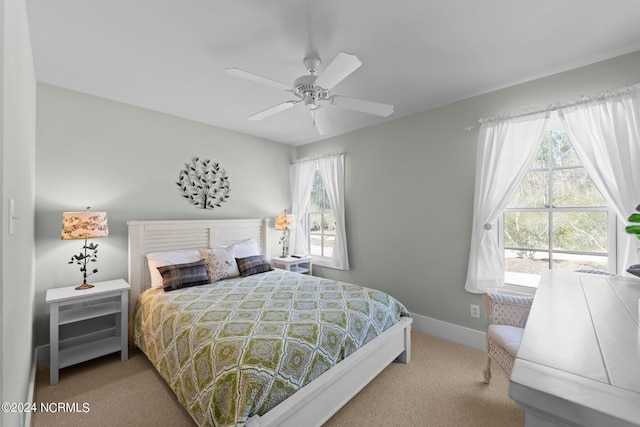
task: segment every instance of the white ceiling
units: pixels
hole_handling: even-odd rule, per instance
[[[225,67],[236,67],[289,84],[306,72],[302,59],[315,51],[323,61],[319,73],[341,51],[357,55],[363,65],[333,89],[332,93],[395,105],[395,112],[388,119],[335,107],[328,107],[333,136],[504,87],[640,50],[640,1],[636,0],[386,0],[77,0],[26,0],[38,81],[297,146],[320,139],[309,114],[301,105],[258,122],[248,120],[247,116],[293,98],[288,92],[228,75]]]

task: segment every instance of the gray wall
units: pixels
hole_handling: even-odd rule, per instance
[[[127,276],[126,220],[133,219],[222,218],[272,217],[290,205],[289,163],[293,155],[299,158],[336,150],[346,151],[346,218],[351,270],[344,272],[316,266],[315,274],[381,289],[399,298],[415,313],[478,330],[485,329],[485,321],[469,317],[469,303],[480,304],[480,297],[464,291],[470,236],[478,130],[464,130],[480,118],[533,106],[539,106],[639,83],[640,52],[483,95],[331,139],[295,148],[154,112],[42,84],[38,85],[38,124],[36,190],[36,345],[48,342],[48,319],[44,299],[47,288],[75,284],[81,276],[76,265],[67,265],[68,258],[80,248],[79,242],[59,241],[61,212],[87,206],[109,212],[110,237],[100,240],[99,272],[95,281]],[[174,183],[182,164],[195,155],[219,161],[230,174],[232,193],[230,201],[214,211],[199,211],[180,198]]]
[[[472,319],[469,314],[469,304],[481,304],[480,296],[464,292],[470,241],[478,129],[466,131],[466,126],[474,124],[480,118],[530,107],[544,107],[556,101],[569,101],[580,95],[590,95],[640,82],[640,51],[622,57],[464,100],[418,114],[316,143],[298,147],[298,158],[334,151],[345,151],[346,219],[351,270],[345,272],[318,267],[314,267],[314,273],[340,280],[366,285],[383,290],[399,298],[414,313],[479,330],[485,329],[485,319]]]
[[[2,196],[0,203],[0,216],[2,233],[0,255],[1,282],[0,287],[0,402],[29,402],[27,397],[33,349],[34,253],[35,142],[36,87],[33,60],[28,32],[27,18],[24,0],[0,0],[0,92],[3,98],[0,107],[0,149]],[[18,413],[1,413],[0,425],[11,426],[22,424],[22,415]],[[15,201],[16,222],[14,232],[9,234],[9,214],[8,203],[11,198]]]
[[[289,173],[288,167],[296,149],[290,146],[225,130],[163,114],[40,83],[38,89],[36,172],[36,344],[48,343],[48,308],[44,302],[47,289],[81,283],[82,277],[78,266],[67,264],[72,254],[79,252],[83,241],[60,241],[62,212],[90,206],[94,210],[107,210],[110,236],[94,241],[100,245],[97,266],[100,272],[90,278],[97,281],[127,277],[127,220],[231,218],[272,218],[290,205]],[[212,159],[227,170],[231,190],[229,200],[219,208],[203,210],[197,208],[181,196],[175,183],[179,172],[193,156]],[[276,238],[272,250],[278,251]]]

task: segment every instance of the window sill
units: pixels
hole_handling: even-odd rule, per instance
[[[320,267],[333,269],[342,271],[345,269],[334,267],[331,263],[331,262],[330,258],[324,257],[311,256],[313,265],[314,267],[318,266]]]
[[[519,296],[529,296],[534,295],[537,289],[541,276],[536,274],[518,273],[505,271],[505,285],[500,288],[500,293]]]
[[[502,294],[518,296],[534,296],[538,286],[521,285],[506,283],[503,287],[499,288],[498,293]]]

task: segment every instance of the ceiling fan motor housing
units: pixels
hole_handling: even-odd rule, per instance
[[[317,104],[318,100],[326,100],[329,96],[329,91],[321,87],[314,84],[317,76],[312,74],[298,77],[294,82],[293,93],[304,101],[305,106],[311,110],[319,108]]]

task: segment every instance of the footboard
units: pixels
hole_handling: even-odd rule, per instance
[[[383,370],[396,359],[402,363],[409,363],[411,355],[411,329],[412,319],[404,316],[393,326],[373,340],[310,383],[267,413],[262,416],[254,416],[246,423],[246,427],[281,427],[320,426],[332,416]]]

